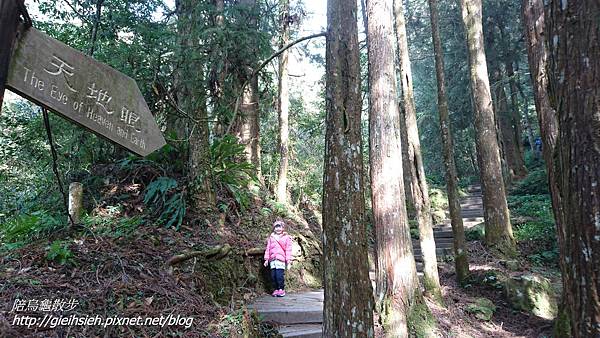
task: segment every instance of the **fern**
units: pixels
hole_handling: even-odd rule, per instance
[[[247,186],[257,181],[254,171],[255,169],[254,165],[246,161],[244,154],[245,146],[237,142],[237,139],[231,135],[225,135],[224,137],[214,142],[211,148],[211,158],[213,166],[213,172],[216,184],[222,188],[230,192],[232,196],[243,209],[248,206],[250,199],[250,193]]]
[[[186,205],[184,193],[176,191],[178,184],[175,179],[168,177],[159,177],[148,185],[144,198],[144,204],[153,206],[156,211],[160,213],[159,220],[165,223],[166,228],[174,226],[177,230],[182,225],[186,210]]]
[[[178,184],[176,180],[172,178],[168,177],[159,177],[148,185],[144,199],[144,203],[147,204],[150,202],[153,204],[157,203],[162,197],[162,203],[165,203],[166,196],[169,191],[176,188]]]

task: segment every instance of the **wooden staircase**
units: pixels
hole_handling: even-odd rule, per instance
[[[256,310],[264,320],[280,324],[279,331],[284,337],[305,338],[322,338],[323,304],[323,290],[316,290],[307,292],[289,293],[285,298],[279,298],[268,296],[260,297],[247,307]],[[483,207],[480,185],[473,185],[468,188],[469,195],[461,199],[461,206],[464,225],[466,229],[483,222]],[[436,244],[436,253],[439,261],[445,257],[453,255],[453,235],[449,221],[434,228],[434,237]],[[418,275],[423,276],[423,261],[419,241],[412,240],[413,249]],[[375,273],[372,271],[369,275],[373,281]]]

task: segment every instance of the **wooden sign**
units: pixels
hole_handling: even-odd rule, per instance
[[[49,109],[103,137],[122,146],[139,155],[145,156],[165,145],[165,141],[135,81],[129,77],[106,65],[91,58],[34,28],[27,28],[16,42],[9,69],[7,87],[21,95]]]

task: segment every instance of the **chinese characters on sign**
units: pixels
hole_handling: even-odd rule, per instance
[[[121,145],[138,154],[144,156],[163,146],[165,141],[136,84],[132,79],[105,65],[49,37],[33,28],[29,28],[17,42],[9,71],[7,86],[18,93],[81,125],[103,137]]]

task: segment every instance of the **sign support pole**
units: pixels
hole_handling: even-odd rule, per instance
[[[8,76],[8,72],[14,41],[16,37],[20,14],[28,15],[25,13],[20,13],[25,10],[25,8],[22,0],[0,0],[0,113],[1,115],[5,88]]]

